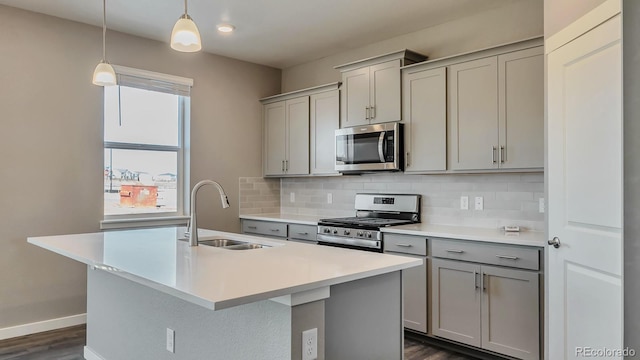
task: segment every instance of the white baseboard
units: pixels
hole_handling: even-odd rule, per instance
[[[0,328],[0,340],[23,336],[47,331],[54,330],[86,323],[86,313],[82,314],[74,315],[71,316],[53,319],[32,323],[21,325],[5,328]]]
[[[91,349],[87,346],[85,346],[84,349],[84,358],[87,360],[105,360]]]

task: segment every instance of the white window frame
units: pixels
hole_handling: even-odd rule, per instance
[[[115,215],[105,215],[103,206],[103,219],[100,223],[100,229],[135,228],[153,226],[186,225],[189,219],[185,212],[189,205],[190,157],[190,97],[176,92],[180,97],[178,112],[178,146],[150,145],[131,143],[110,142],[104,141],[103,149],[145,150],[177,152],[177,201],[177,207],[176,212]],[[123,76],[134,77],[148,82],[148,86],[139,87],[154,91],[154,86],[160,86],[165,89],[178,88],[184,90],[187,86],[189,90],[193,85],[193,79],[121,66],[113,65],[117,77]]]

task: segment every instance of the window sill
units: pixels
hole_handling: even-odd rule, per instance
[[[100,229],[103,230],[136,228],[165,226],[186,226],[190,218],[189,216],[172,216],[168,217],[157,217],[143,218],[121,219],[114,219],[102,220],[100,223]]]

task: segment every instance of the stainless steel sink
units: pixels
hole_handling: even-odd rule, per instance
[[[217,247],[227,247],[237,245],[249,244],[241,241],[226,239],[221,238],[217,238],[215,239],[199,241],[198,244],[201,245]]]
[[[245,243],[243,244],[228,246],[224,247],[224,249],[233,250],[245,250],[254,249],[267,248],[271,246],[253,243]]]

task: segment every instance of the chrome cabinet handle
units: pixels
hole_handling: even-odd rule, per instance
[[[410,244],[395,244],[400,247],[404,247],[408,248],[414,246]]]
[[[548,244],[553,246],[555,248],[559,248],[561,244],[560,239],[557,237],[552,238],[554,239],[548,240]]]
[[[500,161],[501,163],[505,163],[506,159],[506,155],[505,148],[504,146],[500,146]]]
[[[474,283],[475,289],[478,289],[479,287],[477,280],[477,275],[478,275],[476,270],[475,269],[473,273],[474,279]]]
[[[284,160],[282,160],[282,172],[286,171],[285,170]]]
[[[462,250],[447,249],[446,252],[452,253],[456,253],[461,254],[465,252]]]
[[[495,155],[496,151],[497,150],[495,146],[492,146],[491,154],[492,158],[492,163],[496,163],[496,159]]]
[[[486,275],[483,271],[481,276],[482,290],[485,291],[486,291],[486,284],[485,277]]]
[[[281,230],[277,229],[269,229],[273,232],[278,232]]]
[[[298,232],[298,235],[308,235],[308,232]]]
[[[371,106],[370,109],[370,119],[374,119],[376,116],[375,106]]]
[[[288,166],[288,160],[285,160],[285,172],[288,172],[289,167]]]
[[[370,120],[370,107],[367,106],[365,109],[365,118],[366,120]]]
[[[247,226],[248,229],[257,229],[257,227],[255,226]]]
[[[406,155],[406,167],[409,167],[410,165],[410,152],[407,152]]]
[[[517,260],[519,258],[516,256],[501,255],[497,254],[496,256],[497,258],[513,260]]]

